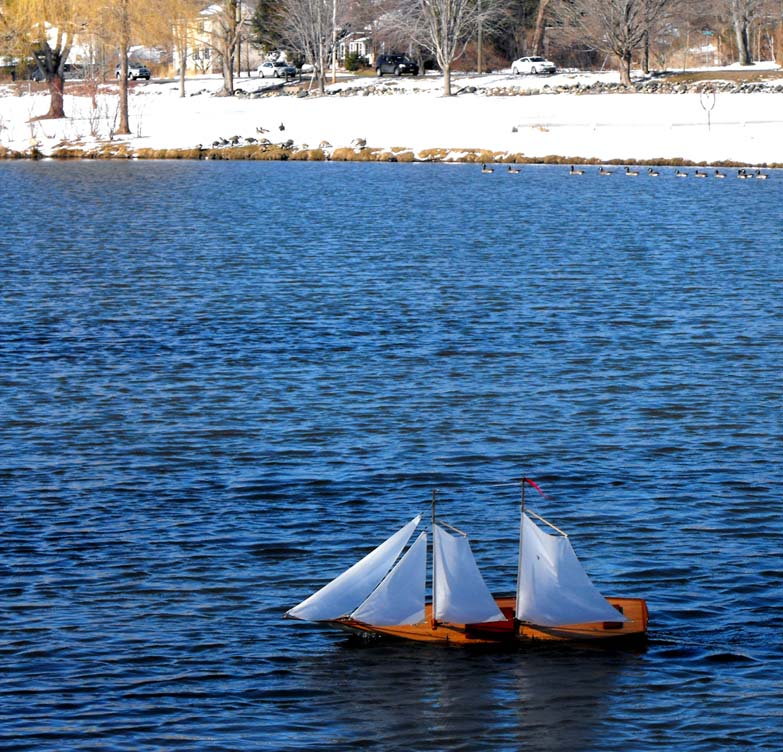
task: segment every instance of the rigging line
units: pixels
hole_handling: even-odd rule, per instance
[[[449,529],[466,538],[468,538],[467,533],[444,521],[437,518],[434,522],[444,527]]]
[[[563,531],[559,528],[532,510],[528,506],[525,511],[526,513],[535,518],[554,530],[558,533],[565,538],[568,538],[568,534]]]

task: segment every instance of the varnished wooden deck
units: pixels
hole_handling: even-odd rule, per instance
[[[431,604],[425,607],[425,622],[415,625],[376,627],[349,619],[342,619],[332,623],[354,632],[370,635],[378,635],[421,642],[459,646],[532,641],[562,641],[579,642],[641,638],[647,632],[648,612],[644,599],[608,597],[608,601],[622,612],[628,621],[586,623],[554,628],[521,624],[518,632],[515,631],[513,618],[515,603],[515,596],[496,597],[497,605],[508,619],[502,621],[468,625],[462,624],[439,623],[434,629],[430,624]]]

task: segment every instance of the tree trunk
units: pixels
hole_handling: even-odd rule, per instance
[[[185,45],[181,47],[180,52],[179,88],[179,96],[183,99],[186,95],[185,84],[186,70],[187,42]]]
[[[32,48],[32,54],[40,72],[46,80],[50,96],[50,106],[47,114],[35,119],[57,119],[65,117],[64,108],[64,87],[63,64],[70,52],[70,44],[56,45],[53,49],[46,40],[39,47],[36,43]]]
[[[50,96],[50,107],[48,113],[43,117],[46,119],[57,119],[65,117],[64,108],[64,81],[63,74],[58,71],[51,76],[47,82]]]
[[[318,60],[317,65],[319,94],[325,94],[326,64],[325,40],[321,32],[319,32],[318,43]],[[319,22],[319,28],[322,29],[323,27]]]
[[[443,65],[443,71],[444,85],[443,94],[448,97],[452,95],[451,88],[451,71],[450,64]]]
[[[224,56],[222,67],[223,77],[223,87],[221,94],[225,96],[233,96],[234,92],[233,58],[233,56]]]
[[[630,50],[626,50],[621,53],[618,56],[620,60],[620,83],[627,86],[631,86],[631,68],[632,56]]]
[[[116,133],[122,135],[129,135],[131,132],[129,127],[128,94],[128,51],[129,45],[126,38],[121,41],[120,46],[120,77],[118,83],[119,107],[119,123]]]
[[[337,0],[332,0],[332,62],[331,83],[335,84],[337,80],[337,27],[336,23],[337,13]]]
[[[484,66],[483,59],[483,22],[479,19],[477,31],[477,73],[482,75]]]
[[[543,52],[543,44],[545,28],[545,20],[546,10],[550,0],[539,0],[534,32],[532,43],[532,51],[534,55],[541,55]]]
[[[642,69],[645,75],[648,75],[650,71],[649,58],[650,60],[650,39],[649,32],[647,29],[644,33],[642,44]]]
[[[222,96],[234,96],[234,72],[233,68],[238,39],[239,13],[239,5],[238,0],[228,0],[225,7],[226,13],[223,26],[221,30],[220,49],[222,60],[223,88],[221,92]]]
[[[738,53],[738,62],[742,65],[752,65],[752,61],[749,48],[748,29],[744,19],[739,18],[735,18],[734,24]]]
[[[119,36],[120,58],[119,103],[119,121],[117,133],[123,135],[130,135],[128,105],[128,55],[130,44],[130,20],[128,0],[122,0],[119,7],[120,17],[120,31]]]

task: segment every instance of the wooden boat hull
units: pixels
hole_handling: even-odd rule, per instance
[[[647,632],[648,612],[645,600],[638,598],[607,597],[607,601],[625,616],[628,621],[586,623],[559,627],[545,627],[522,623],[517,630],[514,623],[515,596],[495,597],[499,608],[507,618],[503,621],[474,624],[460,624],[440,623],[435,627],[431,626],[431,604],[425,606],[425,621],[420,624],[384,627],[373,626],[347,618],[337,620],[330,623],[358,634],[382,636],[428,643],[461,646],[541,641],[557,641],[562,642],[625,641],[644,638]]]

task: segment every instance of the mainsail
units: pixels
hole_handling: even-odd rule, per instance
[[[423,531],[406,553],[371,594],[351,615],[352,619],[376,626],[388,626],[421,623],[424,619],[427,552],[427,534]]]
[[[478,569],[466,535],[453,536],[438,525],[433,525],[434,572],[434,612],[436,621],[466,624],[505,620],[503,613],[499,610]]]
[[[418,515],[406,525],[354,565],[308,598],[287,612],[286,616],[313,621],[329,621],[348,615],[372,593],[389,571],[422,518]]]
[[[524,513],[520,535],[520,556],[516,608],[516,619],[537,625],[555,627],[602,621],[627,621],[597,590],[582,567],[567,537],[547,534]]]

